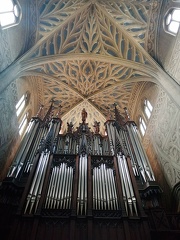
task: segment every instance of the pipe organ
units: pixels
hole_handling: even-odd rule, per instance
[[[43,228],[42,222],[46,220],[63,219],[69,227],[65,227],[60,231],[66,231],[68,238],[63,239],[79,239],[78,237],[81,232],[85,231],[87,236],[93,236],[93,230],[95,239],[99,239],[99,230],[95,230],[98,223],[104,230],[107,221],[113,222],[116,227],[112,228],[111,231],[117,231],[114,236],[121,234],[122,239],[144,239],[143,236],[139,238],[132,233],[130,238],[128,231],[132,231],[126,225],[127,219],[134,219],[133,225],[143,228],[140,230],[146,232],[146,239],[150,239],[150,235],[147,235],[148,230],[147,226],[147,222],[143,208],[149,204],[153,207],[159,206],[158,197],[161,190],[155,181],[154,175],[146,154],[141,143],[136,125],[129,118],[125,110],[125,117],[119,114],[115,105],[115,118],[106,120],[105,125],[107,135],[101,135],[99,129],[100,123],[95,120],[94,127],[94,133],[86,123],[87,113],[85,109],[82,110],[82,121],[77,129],[73,131],[73,122],[67,123],[67,129],[66,133],[60,133],[62,122],[58,113],[54,118],[53,113],[53,107],[52,103],[44,119],[40,118],[39,112],[30,122],[27,130],[5,180],[3,184],[12,183],[21,189],[18,200],[17,211],[17,218],[25,218],[29,217],[38,219],[41,230],[36,229],[37,239],[41,239]],[[75,226],[81,222],[82,220],[85,224],[83,229],[77,230]],[[141,226],[135,223],[135,219],[141,220]],[[67,229],[70,229],[75,235],[68,233]],[[19,235],[15,227],[16,236],[21,236]],[[30,237],[26,239],[36,239]],[[10,239],[14,239],[12,235]]]

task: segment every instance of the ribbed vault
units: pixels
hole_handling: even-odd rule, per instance
[[[157,83],[157,66],[153,60],[147,52],[148,36],[153,7],[157,7],[157,1],[152,0],[132,1],[134,0],[124,1],[85,1],[81,0],[71,1],[65,1],[47,0],[38,2],[39,12],[39,24],[37,33],[36,44],[19,61],[21,68],[19,75],[25,77],[36,84],[37,88],[34,90],[38,97],[36,105],[43,104],[48,107],[52,98],[55,100],[55,107],[62,104],[62,118],[67,121],[72,121],[77,127],[81,120],[79,114],[84,106],[89,114],[88,121],[92,127],[95,120],[104,122],[113,103],[116,103],[122,113],[124,107],[128,107],[131,111],[134,101],[139,95],[141,85],[148,81]]]

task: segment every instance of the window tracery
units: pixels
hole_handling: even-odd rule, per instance
[[[143,111],[142,116],[139,117],[139,125],[140,131],[142,136],[144,136],[146,131],[147,125],[151,115],[153,108],[153,107],[150,102],[149,100],[145,99],[144,102],[144,107]]]
[[[180,9],[174,8],[173,8],[169,10],[165,17],[164,21],[165,31],[166,31],[171,34],[176,35],[179,29],[180,23]]]
[[[27,126],[28,121],[29,117],[29,114],[27,110],[26,112],[26,107],[28,104],[30,95],[27,91],[26,93],[22,95],[22,96],[18,102],[15,107],[16,109],[16,114],[18,119],[19,125],[19,134],[22,135],[24,133],[25,129]]]
[[[3,29],[9,28],[14,26],[20,23],[22,13],[20,5],[18,1],[16,0],[9,0],[3,1],[1,0],[0,3],[0,27]]]

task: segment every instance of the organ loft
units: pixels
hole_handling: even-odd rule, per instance
[[[85,108],[82,109],[81,116],[82,121],[76,129],[73,128],[73,122],[67,122],[67,131],[62,134],[61,129],[63,123],[61,119],[61,106],[55,110],[52,103],[43,118],[41,113],[43,105],[39,110],[37,115],[31,119],[23,139],[1,188],[1,202],[4,207],[4,214],[11,221],[10,234],[6,233],[9,239],[98,239],[103,238],[144,240],[153,238],[158,240],[158,235],[153,227],[153,218],[150,212],[161,206],[161,196],[162,190],[156,181],[147,156],[143,148],[135,122],[130,119],[127,108],[122,115],[115,104],[105,123],[105,133],[100,135],[100,122],[94,121],[93,130],[87,123],[88,113]]]

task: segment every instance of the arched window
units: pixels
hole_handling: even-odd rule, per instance
[[[174,35],[176,35],[179,29],[180,23],[180,9],[173,8],[171,9],[170,9],[166,15],[164,20],[165,30],[170,33]]]
[[[16,114],[18,119],[19,125],[19,133],[21,136],[24,132],[26,127],[27,127],[28,119],[28,112],[24,112],[27,110],[25,109],[29,101],[30,94],[28,92],[24,94],[23,95],[18,102],[15,107],[16,109]]]
[[[139,119],[139,124],[140,130],[142,135],[144,136],[146,129],[146,125],[144,120],[141,116]]]
[[[22,135],[24,133],[25,129],[27,126],[28,121],[27,117],[29,117],[27,115],[29,114],[25,113],[20,123],[19,124],[19,134]]]
[[[142,116],[139,117],[139,125],[140,131],[142,135],[143,136],[144,136],[147,126],[149,120],[152,112],[153,108],[149,100],[145,99],[144,102],[144,107]]]
[[[145,107],[144,110],[146,115],[148,119],[150,118],[153,108],[150,102],[146,99],[145,99],[144,103]]]
[[[3,30],[4,29],[17,25],[20,22],[22,13],[21,14],[21,9],[20,5],[17,0],[0,0],[0,26]]]

